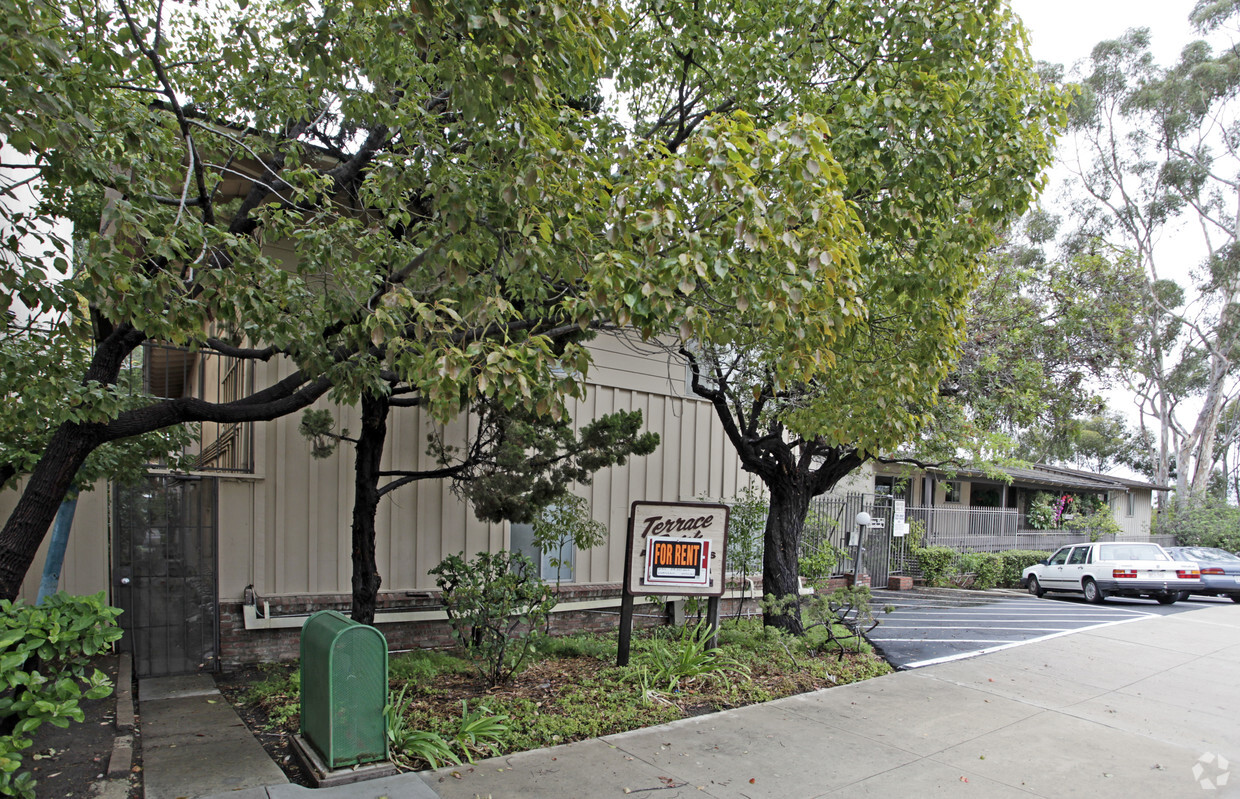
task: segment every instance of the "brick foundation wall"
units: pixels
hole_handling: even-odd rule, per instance
[[[223,671],[232,671],[247,665],[294,660],[299,657],[300,628],[246,629],[241,602],[220,602],[219,610],[220,666]],[[447,621],[383,622],[383,611],[429,611],[442,609],[437,592],[392,592],[379,594],[377,627],[387,640],[390,652],[451,647],[455,643]],[[550,629],[552,634],[613,631],[618,629],[620,586],[615,584],[561,586],[559,593],[561,603],[614,598],[617,604],[612,608],[565,611],[551,614]],[[257,607],[261,613],[265,602],[270,603],[271,617],[307,615],[322,610],[336,610],[348,616],[352,597],[344,594],[257,596]],[[636,629],[663,625],[670,621],[670,613],[656,604],[636,604],[633,624]],[[738,600],[726,599],[721,602],[721,617],[736,615]],[[757,613],[757,599],[747,598],[744,603],[745,612]]]

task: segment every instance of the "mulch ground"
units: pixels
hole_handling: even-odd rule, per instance
[[[118,731],[116,725],[116,699],[114,694],[99,700],[84,700],[80,704],[86,718],[80,723],[73,722],[67,729],[44,724],[34,734],[32,747],[23,752],[23,765],[29,769],[37,781],[36,792],[39,799],[86,798],[91,796],[93,785],[106,777],[108,763]],[[114,655],[98,658],[94,665],[103,670],[115,682],[117,675],[117,659]],[[140,766],[130,777],[130,799],[142,799]]]
[[[488,698],[522,698],[537,703],[548,703],[565,686],[594,683],[596,674],[611,665],[595,658],[576,657],[547,659],[530,665],[504,685],[489,688],[474,674],[438,674],[433,687],[427,686],[410,697],[412,706],[433,716],[447,718],[460,715],[462,699],[474,706],[476,701]],[[274,728],[271,719],[261,706],[244,703],[243,698],[250,684],[269,678],[274,665],[267,665],[262,669],[248,668],[215,677],[218,687],[275,762],[283,768],[293,783],[309,787],[313,785],[292,752],[291,737],[298,730],[296,716],[283,728]],[[777,697],[831,687],[834,682],[801,673],[788,673],[786,669],[772,664],[751,670],[748,679],[761,685]],[[684,716],[700,716],[721,710],[716,697],[696,695],[692,690],[677,697],[676,705]],[[556,743],[569,743],[577,739],[569,737]],[[294,666],[280,666],[291,670]]]

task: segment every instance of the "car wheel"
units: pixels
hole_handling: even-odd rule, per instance
[[[1240,603],[1240,595],[1234,594],[1229,595],[1229,597],[1232,601],[1236,603]]]
[[[1175,595],[1177,601],[1185,601],[1189,599],[1190,595],[1189,591],[1180,591]]]
[[[1170,605],[1175,603],[1179,597],[1179,593],[1175,594],[1166,594],[1158,595],[1155,597],[1158,603],[1162,605]]]
[[[1041,598],[1047,592],[1041,586],[1036,576],[1030,574],[1027,587],[1028,593],[1036,597]],[[1240,596],[1232,596],[1236,601],[1240,603]]]
[[[1091,603],[1100,604],[1106,599],[1095,581],[1091,578],[1085,578],[1082,588],[1085,600]]]

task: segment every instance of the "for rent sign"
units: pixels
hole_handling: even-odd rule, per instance
[[[723,592],[724,559],[728,510],[726,505],[695,503],[653,503],[637,501],[632,504],[627,554],[626,591],[631,596],[647,595],[720,596]]]

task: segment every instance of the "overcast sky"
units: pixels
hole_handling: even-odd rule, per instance
[[[1186,20],[1196,0],[1010,0],[1012,7],[1023,20],[1030,33],[1032,54],[1037,59],[1070,66],[1074,62],[1088,55],[1094,45],[1100,41],[1117,37],[1129,28],[1148,27],[1151,31],[1153,48],[1157,61],[1165,66],[1172,63],[1185,43],[1196,38]]]

